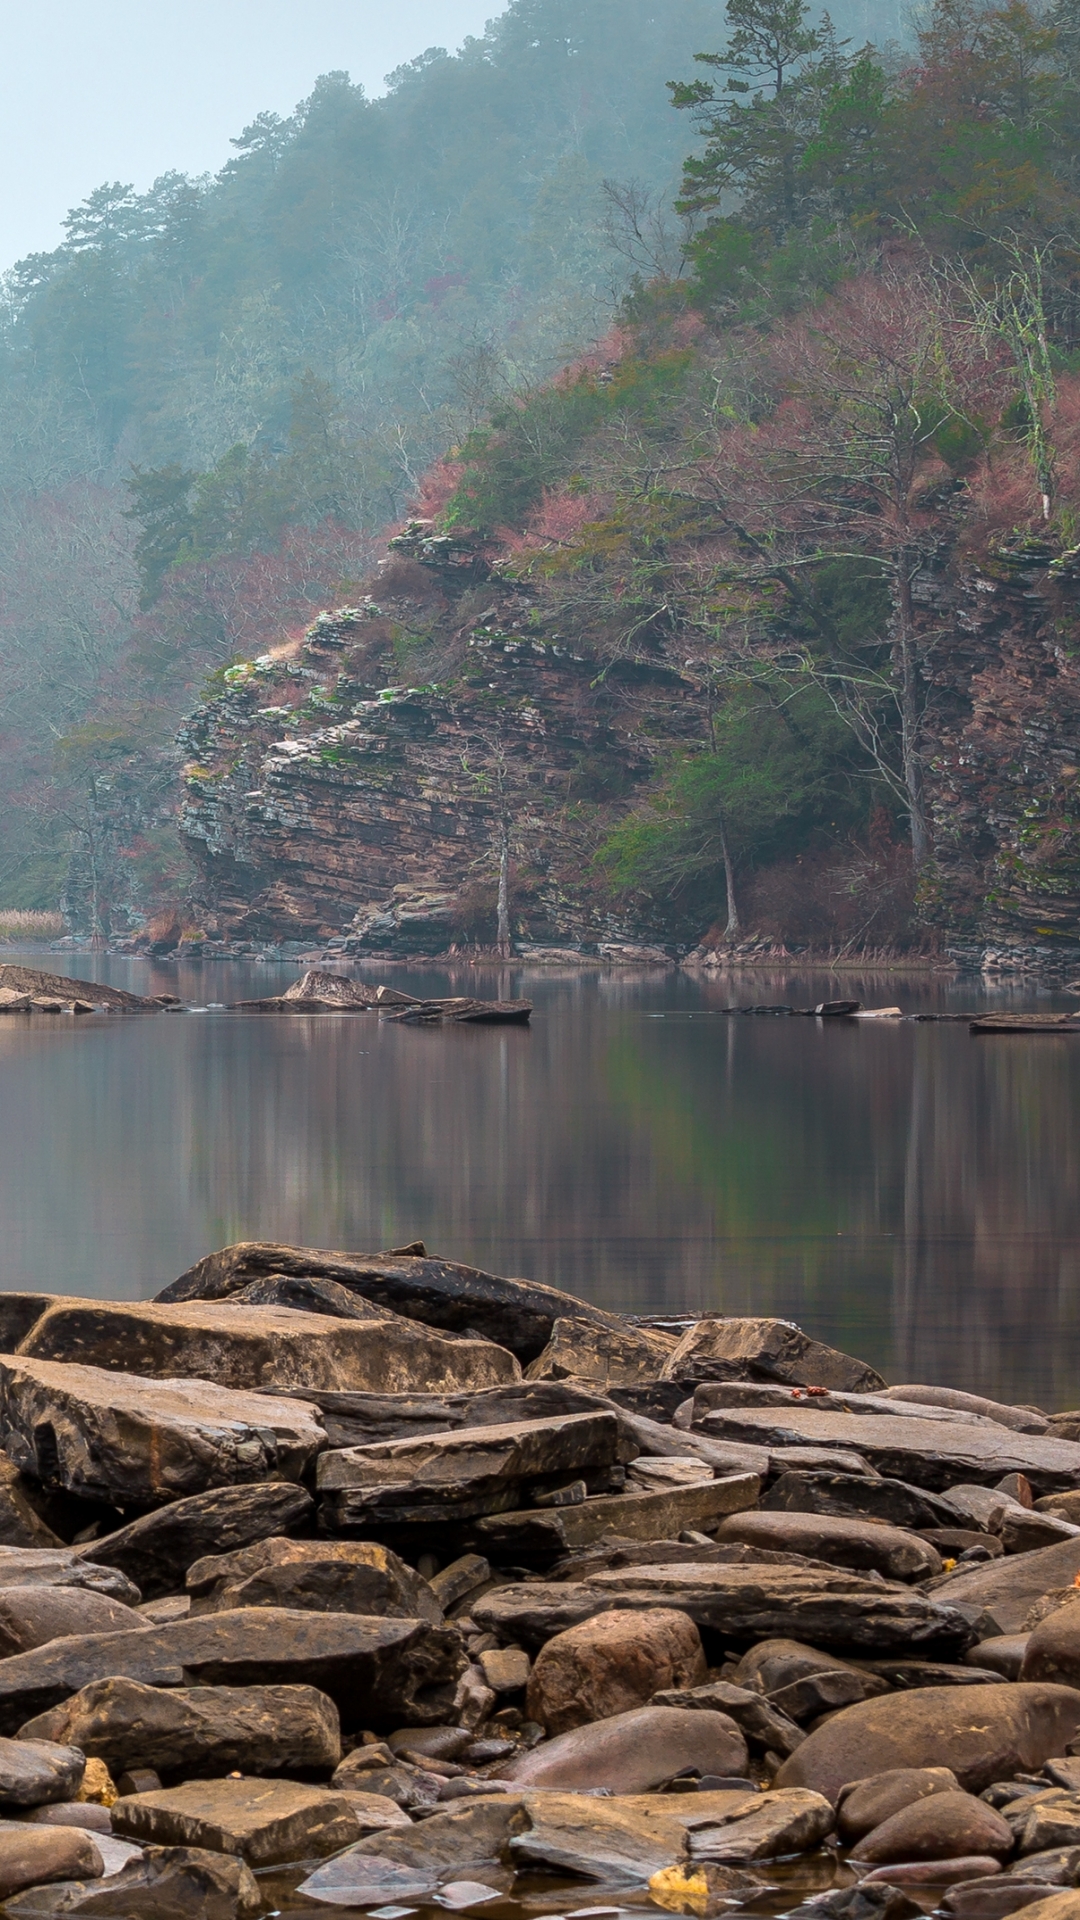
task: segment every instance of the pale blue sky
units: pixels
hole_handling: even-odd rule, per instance
[[[231,156],[230,140],[263,109],[288,114],[322,72],[343,68],[375,94],[389,71],[434,44],[455,49],[467,35],[481,33],[487,20],[504,11],[507,0],[328,0],[110,0],[0,0],[0,267],[58,244],[64,214],[104,180],[123,180],[145,190],[164,171],[214,172]]]

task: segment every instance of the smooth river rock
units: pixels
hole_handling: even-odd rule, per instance
[[[763,1752],[773,1751],[783,1757],[794,1751],[806,1736],[796,1723],[755,1690],[729,1682],[712,1680],[693,1688],[660,1690],[654,1695],[650,1704],[696,1710],[709,1710],[724,1713],[735,1722],[751,1747]],[[604,1619],[620,1618],[620,1615],[604,1615]]]
[[[866,1525],[864,1521],[825,1515],[805,1515],[784,1511],[756,1512],[728,1518],[715,1531],[717,1541],[739,1540],[747,1544],[800,1554],[814,1559],[863,1571],[876,1570],[889,1579],[903,1581],[919,1580],[940,1573],[943,1565],[937,1551],[912,1533],[887,1524]]]
[[[0,1738],[0,1806],[7,1808],[33,1808],[74,1799],[81,1786],[85,1770],[85,1754],[72,1742],[58,1742],[50,1735],[31,1735],[16,1739]]]
[[[971,1794],[957,1790],[922,1798],[891,1815],[859,1840],[853,1854],[858,1860],[875,1865],[921,1859],[953,1859],[968,1855],[983,1854],[1005,1860],[1013,1851],[1013,1834],[1007,1822],[993,1809]]]
[[[1074,1687],[1080,1686],[1080,1591],[1075,1601],[1068,1602],[1048,1615],[1031,1632],[1027,1639],[1019,1676],[1022,1681],[1051,1681]]]
[[[0,1833],[0,1901],[26,1888],[58,1882],[101,1878],[104,1868],[101,1854],[90,1835],[76,1828],[48,1828],[28,1825],[15,1831],[7,1825]]]
[[[790,1322],[767,1318],[703,1319],[687,1329],[664,1366],[662,1377],[688,1381],[729,1380],[758,1380],[859,1391],[872,1391],[885,1385],[880,1375],[865,1363],[810,1338]]]
[[[506,1764],[501,1773],[518,1786],[563,1791],[607,1786],[617,1794],[638,1794],[657,1786],[687,1768],[722,1777],[744,1777],[748,1758],[745,1740],[732,1720],[720,1713],[648,1706],[573,1729]]]
[[[994,1781],[1036,1770],[1055,1754],[1061,1754],[1080,1729],[1080,1692],[1054,1684],[1001,1684],[978,1687],[946,1687],[909,1691],[863,1702],[843,1710],[813,1732],[780,1769],[776,1784],[808,1786],[834,1801],[844,1785],[893,1768],[934,1766],[946,1761],[964,1789],[977,1794]]]
[[[567,1316],[618,1332],[625,1328],[624,1320],[554,1288],[528,1280],[506,1279],[457,1263],[404,1253],[350,1254],[264,1243],[239,1243],[205,1257],[156,1296],[161,1303],[225,1299],[253,1281],[269,1275],[307,1275],[330,1279],[377,1305],[430,1327],[460,1333],[476,1331],[514,1354],[524,1364],[534,1361],[548,1344],[556,1321]]]
[[[233,1483],[298,1478],[326,1440],[313,1408],[298,1400],[229,1390],[197,1380],[159,1380],[87,1366],[0,1356],[0,1392],[6,1425],[5,1449],[23,1471],[42,1481],[91,1498],[149,1506]]]
[[[109,1677],[84,1687],[56,1707],[21,1726],[18,1742],[0,1743],[0,1795],[2,1799],[2,1747],[30,1741],[62,1742],[104,1762],[114,1774],[148,1767],[161,1777],[226,1774],[234,1770],[257,1775],[301,1770],[332,1771],[342,1760],[338,1709],[326,1694],[309,1685],[172,1688],[154,1688],[126,1678]]]
[[[272,1537],[232,1553],[201,1558],[188,1569],[185,1586],[192,1598],[192,1615],[244,1607],[274,1606],[328,1613],[344,1612],[423,1619],[440,1625],[444,1613],[429,1583],[386,1547],[372,1542],[303,1541]],[[3,1595],[0,1591],[0,1629],[3,1617]]]
[[[82,1302],[55,1305],[38,1321],[20,1347],[20,1357],[131,1372],[145,1378],[205,1379],[219,1386],[243,1390],[306,1388],[444,1391],[492,1386],[521,1377],[513,1355],[491,1342],[462,1336],[453,1339],[393,1313],[356,1323],[290,1309],[195,1301],[177,1305]]]
[[[1080,1444],[1051,1437],[1015,1433],[989,1420],[969,1423],[957,1417],[931,1419],[899,1413],[889,1414],[822,1411],[794,1401],[789,1407],[719,1409],[709,1415],[709,1430],[719,1438],[762,1446],[811,1445],[849,1448],[865,1456],[880,1473],[941,1494],[960,1481],[992,1486],[1014,1471],[1024,1474],[1039,1494],[1080,1486]]]
[[[117,1675],[162,1688],[189,1684],[237,1686],[305,1683],[315,1686],[335,1700],[346,1726],[386,1727],[444,1721],[466,1661],[457,1630],[424,1621],[250,1607],[138,1631],[67,1638],[0,1662],[0,1733],[10,1733],[94,1681]]]
[[[112,1809],[113,1830],[131,1840],[161,1845],[198,1847],[221,1853],[240,1855],[253,1869],[334,1853],[358,1839],[358,1828],[346,1795],[291,1782],[226,1778],[188,1783],[174,1788],[120,1798]]]
[[[981,1608],[988,1620],[992,1620],[1000,1637],[1020,1633],[1033,1604],[1046,1595],[1073,1586],[1080,1569],[1080,1537],[1035,1552],[1006,1556],[967,1570],[959,1569],[938,1585],[934,1591],[940,1600]],[[987,1638],[993,1631],[987,1624],[982,1635]]]
[[[385,1524],[427,1524],[476,1518],[503,1508],[531,1506],[534,1492],[580,1475],[613,1467],[627,1456],[615,1413],[603,1410],[548,1419],[466,1429],[429,1437],[392,1441],[325,1453],[319,1464],[318,1483],[327,1522],[334,1531],[363,1530]]]
[[[209,1554],[229,1554],[268,1537],[288,1534],[311,1521],[316,1505],[305,1488],[287,1481],[271,1481],[247,1486],[217,1488],[173,1502],[76,1551],[91,1565],[87,1573],[98,1567],[118,1568],[138,1587],[148,1602],[183,1587],[188,1568]],[[3,1563],[0,1559],[0,1580],[4,1577]]]
[[[698,1630],[685,1613],[660,1608],[644,1613],[613,1612],[597,1616],[549,1640],[539,1654],[529,1677],[526,1704],[527,1715],[553,1735],[645,1705],[660,1688],[692,1687],[705,1680],[707,1668]]]
[[[925,1798],[958,1791],[959,1783],[950,1769],[944,1766],[922,1768],[899,1768],[887,1770],[855,1783],[842,1790],[838,1798],[836,1826],[839,1837],[845,1845],[852,1846],[895,1814]]]

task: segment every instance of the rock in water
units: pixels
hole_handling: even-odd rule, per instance
[[[914,1690],[849,1706],[813,1732],[780,1769],[776,1783],[810,1787],[834,1801],[843,1785],[893,1768],[934,1766],[946,1760],[963,1788],[976,1794],[992,1782],[1041,1767],[1050,1756],[1061,1753],[1080,1728],[1080,1692],[1050,1684],[1003,1684],[987,1686]]]
[[[86,1366],[0,1356],[0,1385],[7,1427],[5,1448],[22,1470],[50,1485],[111,1502],[152,1505],[219,1486],[269,1479],[297,1479],[326,1439],[313,1408],[298,1400],[235,1392],[197,1380],[155,1380]]]
[[[833,1811],[829,1801],[818,1793],[797,1788],[751,1795],[714,1824],[710,1821],[694,1822],[689,1837],[689,1860],[738,1865],[812,1850],[833,1830]]]
[[[129,1371],[144,1378],[195,1378],[236,1389],[414,1390],[441,1391],[498,1385],[521,1377],[512,1354],[484,1339],[444,1336],[393,1313],[367,1317],[359,1324],[322,1314],[302,1313],[293,1309],[195,1301],[175,1305],[77,1302],[53,1306],[36,1324],[19,1351],[25,1358]]]
[[[867,1525],[859,1520],[822,1515],[814,1516],[779,1511],[740,1514],[724,1521],[716,1531],[718,1541],[733,1540],[756,1546],[805,1555],[810,1558],[862,1570],[876,1570],[891,1580],[920,1580],[941,1572],[942,1562],[936,1551],[914,1534],[886,1524]]]
[[[102,1856],[90,1835],[76,1828],[50,1828],[29,1825],[18,1830],[6,1827],[0,1833],[0,1901],[29,1887],[64,1881],[100,1879],[103,1873]]]
[[[810,1338],[790,1322],[765,1317],[699,1321],[688,1329],[669,1356],[662,1377],[687,1381],[726,1380],[759,1380],[868,1393],[885,1386],[881,1376],[868,1365]]]
[[[346,1796],[290,1782],[219,1779],[119,1799],[111,1812],[115,1831],[133,1840],[168,1846],[206,1847],[209,1851],[240,1855],[251,1867],[262,1867],[334,1853],[358,1839],[358,1827]]]
[[[134,1608],[96,1592],[74,1587],[44,1586],[0,1586],[0,1659],[24,1652],[64,1636],[91,1633],[106,1633],[145,1628],[146,1623]]]
[[[467,1663],[458,1631],[416,1620],[384,1619],[346,1614],[319,1615],[286,1609],[255,1608],[202,1616],[136,1632],[68,1638],[0,1662],[0,1732],[11,1732],[94,1681],[118,1675],[165,1688],[187,1684],[247,1686],[309,1683],[331,1697],[351,1729],[362,1714],[365,1728],[442,1722],[452,1708],[456,1685]]]
[[[193,1601],[193,1614],[257,1606],[300,1608],[317,1612],[341,1612],[414,1618],[441,1624],[444,1613],[429,1583],[387,1548],[371,1542],[305,1541],[271,1538],[231,1554],[203,1558],[188,1569],[186,1584]],[[0,1629],[3,1598],[0,1590]]]
[[[228,1554],[269,1537],[287,1534],[308,1522],[314,1514],[314,1501],[304,1488],[284,1480],[246,1486],[218,1488],[175,1501],[78,1550],[85,1562],[88,1576],[99,1568],[118,1568],[133,1581],[147,1601],[172,1593],[183,1586],[187,1569],[209,1554]],[[4,1563],[0,1557],[0,1581],[5,1579]]]
[[[234,1770],[259,1775],[296,1771],[331,1772],[342,1760],[338,1710],[326,1694],[309,1685],[172,1688],[154,1688],[129,1679],[109,1677],[82,1688],[59,1705],[20,1728],[18,1741],[0,1742],[0,1799],[3,1795],[3,1751],[30,1742],[67,1742],[53,1751],[70,1752],[72,1747],[104,1762],[114,1774],[148,1767],[163,1778],[201,1774],[224,1775]]]
[[[735,1794],[705,1793],[683,1795],[665,1794],[601,1799],[578,1794],[549,1791],[526,1796],[521,1807],[526,1829],[512,1833],[507,1847],[514,1864],[525,1869],[538,1866],[615,1886],[643,1884],[684,1852],[688,1821],[715,1813],[744,1796]]]
[[[86,1920],[192,1920],[253,1920],[264,1910],[260,1888],[252,1872],[241,1859],[203,1849],[183,1847],[146,1847],[116,1872],[87,1885],[76,1882],[50,1893],[27,1892],[8,1908],[11,1913],[28,1916],[83,1915]]]
[[[0,1739],[0,1805],[6,1808],[33,1808],[73,1799],[81,1787],[85,1770],[85,1754],[72,1743],[58,1742],[48,1735],[31,1735],[15,1739]]]
[[[616,1465],[626,1454],[615,1413],[602,1411],[551,1419],[466,1429],[426,1438],[392,1441],[327,1453],[319,1468],[318,1483],[327,1518],[334,1531],[364,1530],[394,1522],[412,1525],[473,1518],[509,1507],[532,1504],[525,1491]]]
[[[732,1720],[720,1713],[649,1706],[581,1726],[561,1735],[511,1762],[503,1773],[518,1786],[566,1791],[608,1786],[615,1794],[639,1794],[690,1768],[721,1777],[744,1777],[748,1756],[745,1741]]]
[[[684,1613],[659,1608],[651,1612],[631,1614],[617,1612],[600,1615],[547,1641],[529,1676],[527,1715],[553,1735],[645,1705],[659,1689],[695,1686],[706,1678],[706,1663],[697,1629]]]
[[[525,1365],[537,1359],[550,1340],[556,1321],[565,1317],[619,1334],[626,1332],[626,1320],[541,1283],[495,1276],[463,1265],[405,1252],[352,1254],[261,1243],[238,1243],[204,1258],[156,1296],[159,1303],[225,1299],[253,1281],[272,1275],[305,1275],[329,1279],[394,1313],[455,1333],[476,1332],[513,1353]]]

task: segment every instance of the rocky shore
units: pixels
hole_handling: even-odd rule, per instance
[[[368,1256],[253,1243],[210,1254],[148,1304],[0,1295],[0,1905],[8,1915],[78,1914],[116,1920],[252,1920],[275,1913],[543,1910],[583,1900],[706,1916],[727,1908],[845,1920],[902,1920],[933,1909],[955,1920],[1072,1920],[1080,1911],[1080,1411],[1049,1414],[927,1384],[886,1384],[872,1367],[772,1318],[630,1321],[543,1286],[431,1258],[421,1244]]]

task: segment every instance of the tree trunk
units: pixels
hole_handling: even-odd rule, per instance
[[[899,556],[898,577],[898,623],[897,650],[900,679],[901,735],[903,776],[908,802],[913,863],[917,874],[926,863],[931,853],[923,787],[923,771],[919,743],[920,718],[919,709],[919,672],[911,588],[912,572],[912,556],[906,550]]]
[[[504,815],[500,821],[499,864],[497,908],[497,945],[499,957],[505,959],[511,958],[511,940],[509,910],[509,829],[508,822]]]
[[[725,876],[727,907],[727,922],[724,937],[733,942],[739,937],[740,925],[735,888],[734,867],[725,831],[721,820],[720,829],[720,840]]]

